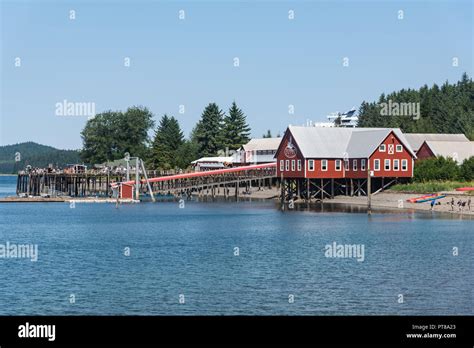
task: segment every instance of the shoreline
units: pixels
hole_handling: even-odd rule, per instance
[[[446,197],[438,200],[440,204],[435,206],[432,211],[430,202],[418,203],[411,203],[406,200],[423,194],[415,194],[387,191],[372,195],[371,207],[373,210],[386,209],[397,211],[415,211],[443,213],[451,215],[474,216],[474,197],[457,192],[446,192]],[[60,197],[51,198],[41,197],[26,197],[9,196],[5,197],[0,197],[0,203],[68,203],[72,202],[79,203],[117,203],[117,199],[103,197],[103,198],[92,197],[88,198]],[[279,202],[279,188],[266,188],[259,190],[253,187],[248,195],[243,190],[239,190],[239,201],[249,201],[253,200],[262,201],[270,201]],[[367,208],[367,196],[336,196],[332,199],[324,199],[322,204],[338,204],[363,208]],[[461,210],[457,204],[458,201],[466,202],[471,197],[471,204],[470,211],[467,205]],[[211,195],[199,197],[196,193],[192,196],[198,201],[205,201],[212,200]],[[226,200],[235,201],[235,190],[231,190]],[[127,199],[119,199],[119,203],[137,203],[139,202]],[[224,199],[224,191],[215,194],[215,198],[220,199]],[[294,202],[297,205],[308,204],[305,200],[299,199]],[[453,211],[450,203],[452,198],[454,198],[455,203]],[[321,201],[312,199],[310,204],[321,203]],[[169,200],[179,200],[179,197],[174,197]]]

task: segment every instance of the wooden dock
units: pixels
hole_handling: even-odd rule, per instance
[[[17,179],[16,193],[20,196],[24,195],[29,196],[43,196],[47,195],[51,197],[69,196],[72,197],[88,197],[92,196],[105,197],[110,197],[112,192],[110,186],[111,182],[124,181],[124,175],[90,174],[86,173],[78,174],[52,173],[31,173],[25,174],[19,173]]]

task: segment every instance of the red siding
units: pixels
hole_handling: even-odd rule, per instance
[[[368,174],[367,173],[367,167],[368,163],[367,159],[364,159],[360,158],[354,159],[350,158],[349,161],[349,167],[347,171],[345,171],[346,175],[347,178],[358,179],[360,179],[367,178]],[[362,160],[366,161],[365,162],[365,169],[363,172],[362,167]],[[358,163],[357,164],[356,170],[354,170],[354,162]]]
[[[374,171],[374,177],[412,177],[413,169],[413,157],[403,144],[402,144],[392,131],[387,137],[381,144],[385,144],[385,152],[381,152],[379,148],[371,155],[370,160],[370,169]],[[376,159],[380,159],[380,166],[379,171],[375,170],[375,165],[374,163]],[[402,160],[407,160],[407,171],[402,171]],[[390,161],[390,170],[385,170],[384,164],[386,159]],[[399,160],[399,170],[394,170],[394,160]],[[402,152],[396,152],[396,145],[402,145]],[[389,152],[389,145],[393,145],[393,153]]]
[[[317,159],[307,159],[306,162],[307,167],[306,178],[344,178],[344,171],[342,158],[341,161],[341,170],[336,172],[336,159],[327,159],[327,170],[325,171],[322,170],[322,161],[325,159]],[[308,162],[311,160],[314,160],[315,165],[314,166],[314,171],[310,171]]]
[[[327,170],[323,171],[321,165],[324,158],[310,158],[304,159],[295,140],[292,137],[291,148],[295,151],[285,151],[288,145],[291,133],[287,130],[277,153],[277,174],[279,178],[283,172],[284,178],[333,178],[337,179],[344,178],[349,178],[358,179],[367,177],[368,163],[368,159],[356,158],[349,158],[349,167],[346,171],[344,161],[341,157],[341,171],[336,170],[336,158],[327,159]],[[370,168],[374,173],[374,177],[411,177],[413,172],[413,157],[404,145],[400,141],[392,131],[384,140],[381,144],[385,144],[385,151],[381,152],[379,147],[374,151],[370,157]],[[309,171],[309,161],[314,160],[314,171]],[[390,160],[390,169],[385,171],[385,160]],[[402,160],[406,160],[407,166],[406,171],[402,171]],[[300,159],[302,163],[301,170],[297,171],[297,163]],[[379,170],[375,170],[375,160],[379,159]],[[398,160],[398,170],[394,170],[394,160]],[[402,145],[401,152],[396,151],[397,145]],[[284,160],[284,170],[281,172],[281,161]],[[365,160],[365,170],[361,169],[363,160]],[[295,160],[295,170],[292,169],[292,160]],[[289,170],[286,170],[286,161],[289,161]],[[358,163],[355,171],[354,169],[354,162]]]
[[[291,151],[283,151],[287,148],[291,134],[287,131],[284,136],[280,145],[280,150],[277,154],[277,176],[280,177],[282,173],[280,169],[281,167],[281,161],[283,161],[285,167],[283,173],[284,177],[289,178],[304,178],[305,174],[304,159],[297,145],[292,138],[292,142],[294,153],[294,157]],[[301,170],[298,170],[298,161],[301,161]],[[288,161],[289,171],[286,170],[286,161]],[[292,170],[292,161],[294,161],[294,170]]]
[[[427,144],[424,142],[417,152],[417,158],[420,159],[424,159],[428,158],[435,157],[433,153]]]

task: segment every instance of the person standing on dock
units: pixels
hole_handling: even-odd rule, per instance
[[[431,204],[431,208],[432,212],[434,209],[435,203],[436,205],[436,201],[437,200],[433,199],[430,204]]]
[[[471,208],[471,198],[468,198],[467,204],[469,212],[471,210],[470,206]]]
[[[454,197],[452,197],[451,202],[451,210],[454,211],[454,206],[455,200],[454,202]]]

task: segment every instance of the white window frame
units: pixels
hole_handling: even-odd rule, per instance
[[[327,171],[328,169],[328,160],[326,159],[322,159],[321,162],[321,171]]]
[[[374,159],[374,171],[380,171],[380,159]]]
[[[293,160],[291,160],[291,170],[294,171],[296,170],[296,162],[293,158]]]
[[[389,144],[388,147],[388,154],[394,154],[394,144]]]
[[[344,161],[344,167],[345,171],[349,171],[349,161],[350,160],[346,159]]]
[[[309,161],[308,159],[308,170],[310,171],[314,171],[315,169],[315,165],[314,160],[310,159]]]
[[[406,159],[402,159],[401,164],[401,170],[404,171],[408,171],[408,160]],[[406,167],[405,168],[405,169],[402,168]]]
[[[400,160],[398,159],[394,159],[393,162],[393,171],[399,171],[400,169]]]
[[[386,152],[386,146],[385,144],[381,144],[379,147],[379,152]]]
[[[280,160],[280,171],[284,171],[285,165],[285,164],[284,160]]]
[[[361,159],[361,171],[365,171],[366,169],[366,161],[365,159]]]
[[[289,160],[285,160],[285,171],[289,171]]]
[[[401,144],[397,144],[396,147],[396,152],[399,153],[403,152],[403,146]]]
[[[352,164],[352,169],[354,172],[358,170],[357,160],[355,159],[353,159],[352,162],[353,166]]]
[[[335,162],[335,170],[337,171],[341,171],[342,169],[342,164],[340,159],[336,159]]]
[[[299,158],[297,161],[297,170],[300,171],[301,171],[301,161]]]
[[[384,162],[384,171],[390,171],[391,169],[391,163],[390,159],[385,159]],[[387,167],[387,163],[388,165],[388,170]]]

